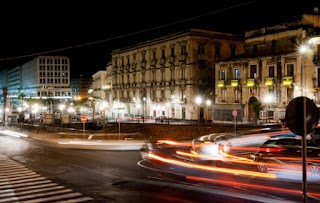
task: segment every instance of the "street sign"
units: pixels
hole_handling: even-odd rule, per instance
[[[85,116],[81,116],[81,121],[82,123],[86,123],[87,121],[87,117]]]
[[[237,117],[237,110],[235,109],[233,109],[232,114],[234,117]]]
[[[318,110],[316,104],[310,99],[306,97],[300,97],[294,98],[294,99],[290,101],[286,109],[285,120],[286,124],[292,132],[298,135],[303,136],[304,132],[304,122],[306,125],[306,134],[310,133],[314,130],[318,123],[319,116],[318,114]],[[305,99],[306,111],[306,112],[302,111],[304,110],[304,104],[303,99]],[[305,118],[304,116],[305,113]]]

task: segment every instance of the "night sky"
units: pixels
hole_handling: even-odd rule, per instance
[[[54,1],[19,3],[1,4],[0,17],[0,69],[15,67],[39,55],[66,55],[70,57],[71,63],[71,77],[77,77],[81,75],[90,77],[99,70],[105,70],[106,63],[111,59],[110,51],[184,29],[197,28],[237,33],[243,34],[243,31],[286,20],[290,16],[296,16],[303,12],[312,12],[314,7],[320,6],[320,0],[293,0],[289,1],[261,0],[252,1],[248,0],[224,0],[218,1],[198,0],[196,1],[149,1],[138,4],[134,1],[111,2],[107,1]]]

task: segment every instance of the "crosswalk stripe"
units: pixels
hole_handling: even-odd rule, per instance
[[[39,174],[31,174],[33,175],[28,175],[17,177],[13,177],[1,178],[0,176],[0,181],[14,181],[26,179],[37,177],[41,177],[40,176]]]
[[[0,191],[3,189],[8,189],[22,187],[20,186],[35,185],[45,183],[49,183],[52,181],[48,180],[42,180],[44,181],[33,182],[18,184],[13,185],[9,186],[11,185],[0,186]]]
[[[89,201],[93,199],[89,197],[81,197],[83,198],[71,199],[67,201],[68,203],[75,203]],[[66,203],[66,202],[66,201],[57,201],[54,203]]]
[[[19,174],[19,175],[22,174],[26,174],[31,172],[33,172],[27,169],[19,171],[2,172],[0,174],[0,176],[14,175]]]
[[[38,203],[48,201],[62,200],[64,199],[77,197],[83,195],[80,193],[70,193],[68,194],[57,196],[42,198],[29,200],[25,201],[20,201],[20,203]],[[70,200],[66,200],[63,202],[67,202]]]
[[[19,188],[11,189],[0,190],[0,196],[3,193],[9,193],[15,191],[13,192],[17,192],[21,191],[34,189],[46,187],[51,187],[59,185],[56,183],[44,183],[40,185],[36,185],[24,187]]]
[[[30,190],[19,192],[11,192],[4,194],[0,195],[0,199],[7,196],[20,196],[32,193],[34,193],[47,191],[51,190],[50,191],[58,189],[62,189],[65,187],[61,186],[56,186],[52,187],[48,187],[39,189]]]
[[[29,171],[30,172],[22,173],[18,173],[8,174],[4,175],[0,174],[0,179],[5,178],[18,177],[22,176],[26,176],[36,174],[35,172]]]
[[[27,199],[31,199],[32,197],[32,199],[45,196],[51,195],[55,195],[63,193],[72,192],[72,190],[70,189],[64,189],[66,190],[61,190],[57,191],[44,193],[29,195],[22,196],[16,197],[18,196],[2,199],[0,199],[0,202],[15,201],[19,201]]]
[[[34,172],[23,165],[8,158],[0,154],[0,203],[9,203],[13,202],[26,203],[51,202],[51,201],[63,203],[68,202],[72,203],[85,202],[92,201],[93,199],[89,197],[83,196],[83,194],[74,191],[56,183],[54,183],[41,175]]]
[[[11,184],[10,185],[18,183],[31,182],[33,182],[39,180],[43,180],[47,178],[41,177],[37,177],[39,178],[25,179],[26,180],[12,181],[8,182],[0,183],[0,186],[5,185]]]
[[[31,171],[29,169],[25,168],[22,168],[18,169],[13,169],[4,171],[0,171],[1,175],[3,173],[9,173],[16,172],[14,173],[26,171]]]

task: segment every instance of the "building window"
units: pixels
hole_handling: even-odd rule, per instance
[[[152,52],[153,56],[153,60],[156,60],[156,50],[155,50]]]
[[[226,70],[221,70],[220,74],[221,72],[220,79],[221,80],[226,80]]]
[[[161,90],[161,98],[165,99],[165,90]]]
[[[235,69],[235,78],[236,80],[240,80],[240,69]]]
[[[183,79],[185,79],[185,68],[181,68],[182,78]]]
[[[172,68],[171,69],[171,80],[173,81],[175,79],[174,74],[174,69],[175,71],[174,67]]]
[[[165,79],[165,70],[163,68],[161,71],[161,79],[164,83]]]
[[[186,53],[186,45],[181,45],[181,55],[185,55]]]
[[[153,77],[153,82],[156,82],[156,70],[154,71],[152,71]]]
[[[145,61],[146,59],[146,51],[142,51],[141,53],[142,61]]]
[[[250,79],[254,79],[252,78],[256,79],[257,73],[257,65],[250,65]]]
[[[198,47],[198,54],[202,55],[205,54],[205,48],[204,44],[199,44]]]
[[[171,56],[174,56],[174,53],[175,51],[173,46],[171,49]]]
[[[292,76],[293,78],[294,74],[294,64],[287,64],[287,76]]]
[[[146,82],[145,75],[146,74],[142,74],[142,82]]]
[[[162,49],[161,52],[161,57],[164,58],[165,58],[165,49]]]
[[[269,71],[269,77],[274,77],[275,73],[275,66],[270,66],[268,67]]]

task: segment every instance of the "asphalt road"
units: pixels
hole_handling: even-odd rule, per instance
[[[0,135],[0,155],[16,162],[47,179],[64,187],[80,193],[85,197],[93,198],[87,202],[157,202],[211,202],[214,200],[217,202],[283,202],[284,199],[294,202],[300,202],[299,193],[287,198],[284,194],[278,194],[275,196],[271,193],[263,193],[251,190],[245,190],[236,185],[221,186],[220,184],[204,183],[200,181],[194,181],[186,180],[186,176],[205,175],[206,178],[211,178],[218,179],[222,181],[244,179],[236,175],[221,176],[219,173],[204,173],[198,170],[155,162],[150,162],[142,161],[139,151],[115,151],[72,149],[58,148],[38,140],[33,140],[29,138],[18,138]],[[293,188],[299,191],[300,183],[284,183],[276,182],[284,187]],[[246,183],[262,183],[263,181],[249,178]],[[5,180],[1,179],[2,175],[0,169],[0,189]],[[319,186],[315,184],[314,189],[319,190]],[[19,176],[18,170],[15,175]]]

